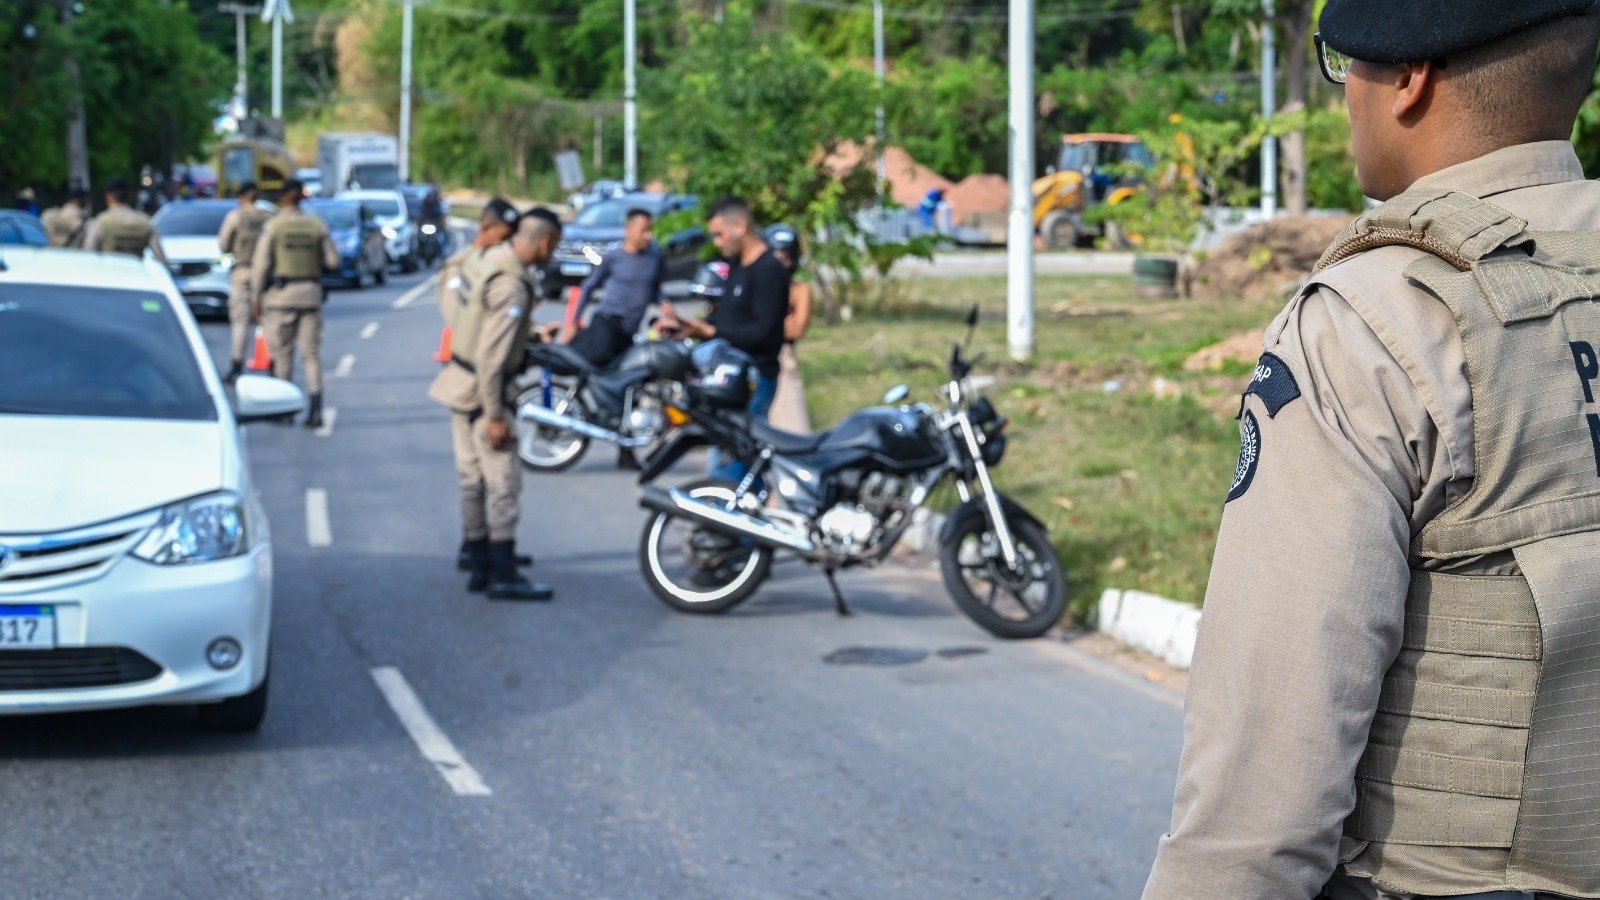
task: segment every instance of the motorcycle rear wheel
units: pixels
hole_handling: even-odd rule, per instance
[[[964,614],[993,635],[1007,639],[1037,638],[1058,623],[1066,611],[1067,585],[1063,566],[1045,530],[1031,521],[1008,516],[1007,523],[1015,542],[1020,564],[1019,571],[1010,571],[995,547],[992,554],[985,550],[997,541],[983,512],[975,510],[954,524],[950,539],[940,545],[941,573],[948,592]]]
[[[582,458],[590,443],[590,438],[527,420],[520,420],[517,441],[518,455],[525,468],[535,471],[556,472],[570,468]],[[580,419],[584,417],[583,409],[577,401],[561,398],[556,400],[555,411]],[[543,388],[537,385],[518,396],[517,409],[528,403],[543,404]]]
[[[648,519],[642,532],[639,550],[640,569],[647,584],[660,600],[679,612],[708,615],[725,613],[748,599],[769,575],[773,552],[766,547],[741,545],[737,537],[723,535],[667,513],[656,513]],[[682,490],[696,498],[727,502],[733,495],[735,486],[719,480],[705,479],[684,486]],[[730,558],[709,568],[698,567],[705,559],[696,560],[696,542],[707,538],[726,541]],[[687,571],[673,571],[667,562],[675,550],[691,558]]]

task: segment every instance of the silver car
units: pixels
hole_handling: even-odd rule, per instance
[[[174,281],[192,312],[198,317],[205,315],[226,317],[230,290],[230,274],[234,263],[233,256],[221,253],[218,237],[223,220],[238,204],[237,200],[192,199],[173,202],[158,210],[153,220]],[[257,200],[256,207],[272,212],[276,212],[276,206]]]

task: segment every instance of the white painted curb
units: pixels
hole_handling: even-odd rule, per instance
[[[1145,651],[1179,668],[1188,669],[1191,665],[1201,614],[1198,608],[1142,592],[1107,589],[1099,601],[1097,629],[1126,644]]]

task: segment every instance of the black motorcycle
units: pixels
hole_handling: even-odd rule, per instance
[[[598,368],[568,344],[534,343],[528,349],[528,363],[542,369],[538,383],[519,394],[517,406],[519,419],[518,454],[528,469],[553,472],[563,470],[577,463],[593,440],[607,441],[629,451],[646,448],[660,440],[670,428],[669,407],[682,391],[679,382],[690,372],[690,347],[683,341],[663,340],[635,343],[606,368]]]
[[[418,252],[423,265],[430,268],[449,255],[451,248],[451,238],[447,227],[433,222],[424,222],[419,225],[419,237]]]
[[[941,484],[952,481],[961,502],[949,513],[939,538],[939,559],[945,585],[962,612],[1000,638],[1035,638],[1057,623],[1065,611],[1067,588],[1064,570],[1042,522],[994,488],[989,471],[1005,457],[1007,424],[986,397],[973,395],[967,351],[977,320],[976,308],[969,314],[967,340],[953,346],[942,408],[903,404],[908,392],[903,385],[885,395],[885,406],[858,411],[829,431],[812,435],[790,434],[746,418],[736,397],[723,396],[717,389],[736,382],[724,371],[690,377],[685,394],[688,423],[648,459],[641,474],[643,506],[651,510],[638,551],[644,579],[659,598],[680,612],[723,613],[749,598],[768,575],[775,552],[789,552],[825,573],[840,614],[850,612],[833,576],[838,570],[882,562],[913,524],[915,514]],[[751,463],[749,472],[738,485],[707,478],[673,489],[648,485],[695,446],[711,445]]]

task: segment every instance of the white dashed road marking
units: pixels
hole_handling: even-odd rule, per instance
[[[330,437],[333,431],[338,410],[333,407],[329,407],[324,410],[323,419],[323,424],[315,430],[315,434],[320,437]]]
[[[456,795],[463,796],[490,796],[492,792],[435,722],[400,671],[396,667],[373,667],[371,674],[377,686],[425,759],[432,763]]]
[[[404,309],[432,288],[436,276],[431,276],[409,290],[394,301],[392,305],[393,309]]]
[[[352,373],[356,358],[354,354],[346,354],[340,358],[333,373],[334,377],[343,378],[349,377]]]
[[[332,543],[332,537],[328,506],[328,499],[326,489],[312,488],[306,491],[306,532],[309,545],[315,548],[329,547]]]
[[[369,323],[363,327],[359,335],[359,339],[366,340],[371,338],[376,334],[380,327],[379,323],[374,321]]]

